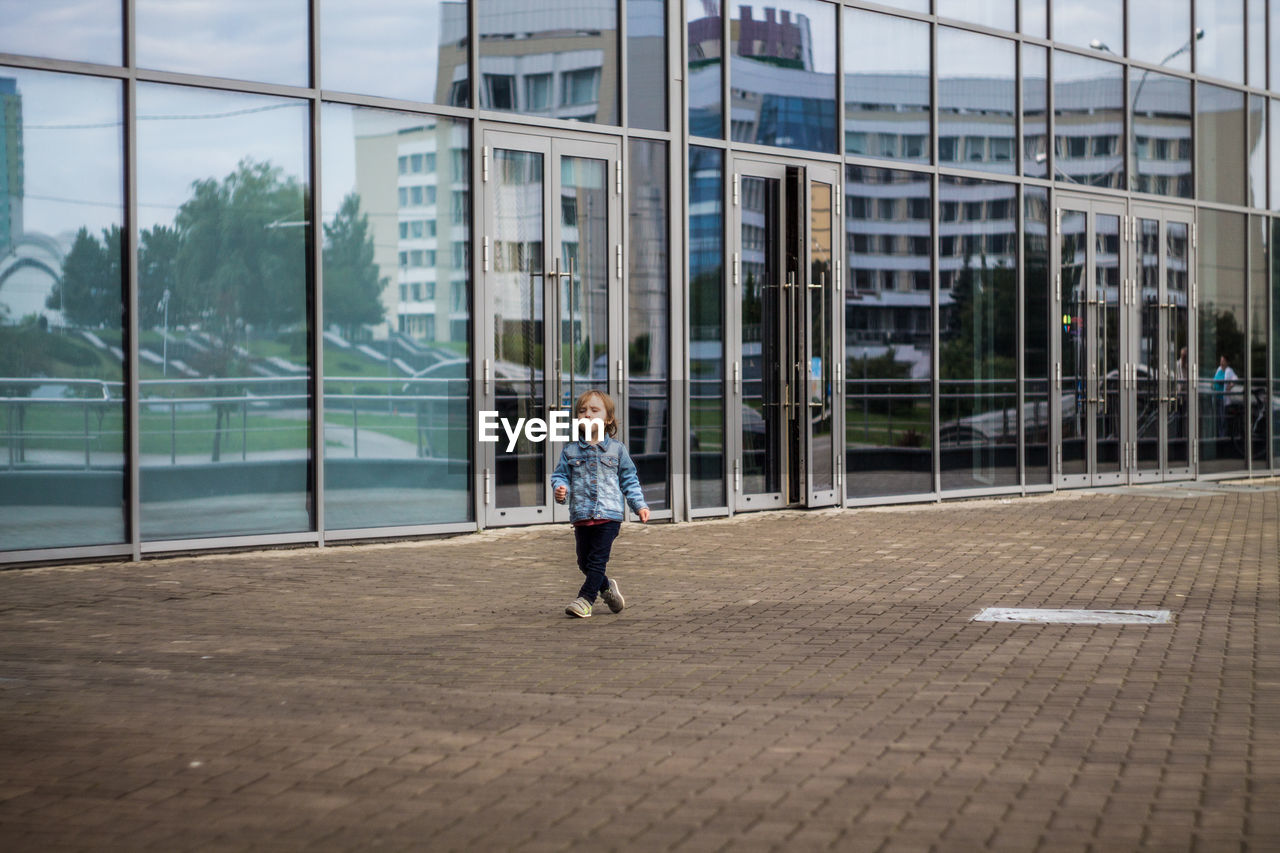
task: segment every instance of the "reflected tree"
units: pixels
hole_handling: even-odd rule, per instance
[[[360,327],[379,324],[384,320],[385,310],[380,299],[382,291],[389,285],[389,278],[379,276],[379,269],[374,260],[374,245],[367,214],[360,212],[360,196],[353,192],[345,197],[332,223],[324,226],[325,244],[323,250],[324,290],[323,310],[325,328],[337,325],[348,339],[359,338]]]
[[[71,248],[63,262],[62,275],[54,285],[46,302],[46,307],[60,312],[68,325],[84,328],[102,328],[119,329],[122,323],[121,230],[117,225],[103,230],[101,241],[83,227],[77,233]]]

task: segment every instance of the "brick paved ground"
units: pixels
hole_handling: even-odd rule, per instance
[[[0,844],[6,850],[664,850],[1071,851],[1280,849],[1280,483],[1250,489],[1204,485],[874,510],[775,514],[675,526],[627,526],[615,549],[614,571],[632,605],[623,613],[570,621],[561,612],[577,586],[566,528],[494,532],[438,541],[0,573]],[[1174,625],[1086,627],[971,623],[984,606],[1172,609]]]

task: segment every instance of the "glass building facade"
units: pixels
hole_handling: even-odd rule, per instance
[[[548,489],[555,442],[481,440],[481,414],[545,419],[590,387],[609,391],[655,518],[678,521],[779,507],[822,507],[1280,473],[1280,2],[1253,0],[781,0],[733,5],[671,0],[284,0],[267,4],[236,0],[0,0],[0,505],[0,564],[142,556],[177,551],[424,535],[566,519]]]

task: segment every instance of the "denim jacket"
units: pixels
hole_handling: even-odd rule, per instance
[[[635,512],[647,507],[633,461],[622,443],[607,436],[596,445],[580,440],[566,444],[551,478],[552,489],[567,485],[571,522],[595,519],[623,521],[623,498]]]

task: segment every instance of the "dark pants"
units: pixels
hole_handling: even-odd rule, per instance
[[[605,573],[613,542],[619,534],[621,523],[617,521],[608,521],[602,524],[579,526],[574,527],[578,565],[586,578],[577,595],[594,604],[600,591],[607,587],[608,581]]]

